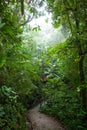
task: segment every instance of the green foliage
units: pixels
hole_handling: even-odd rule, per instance
[[[47,99],[45,105],[42,106],[41,111],[45,113],[55,117],[55,118],[59,119],[64,122],[64,125],[70,130],[74,130],[72,129],[77,130],[77,129],[80,130],[86,130],[87,126],[86,127],[86,122],[83,122],[83,119],[87,113],[83,112],[81,108],[81,105],[79,101],[79,96],[76,90],[73,89],[73,88],[61,81],[56,78],[58,80],[57,83],[55,79],[55,82],[53,77],[52,79],[48,81],[47,85],[44,89],[43,87],[43,93],[45,93],[46,99]]]
[[[34,81],[38,81],[39,79],[39,78],[36,71],[38,71],[38,66],[34,67],[34,63],[33,59],[35,55],[33,50],[33,45],[29,45],[32,44],[32,39],[27,41],[29,43],[23,43],[21,34],[22,34],[23,29],[20,26],[21,19],[19,22],[20,15],[19,17],[19,14],[20,2],[16,3],[15,1],[9,2],[8,0],[7,5],[3,0],[0,4],[0,6],[2,9],[0,13],[1,14],[0,21],[1,28],[0,29],[0,38],[1,36],[0,43],[0,85],[5,85],[13,87],[14,90],[21,94],[26,94],[24,95],[31,93],[36,86],[34,85]]]
[[[87,130],[87,122],[86,120],[87,116],[87,112],[83,109],[83,105],[87,106],[87,93],[86,95],[87,87],[87,55],[86,24],[86,20],[85,18],[87,13],[86,8],[86,1],[76,0],[47,0],[48,10],[53,12],[53,24],[56,29],[61,23],[65,32],[69,31],[68,32],[70,37],[63,43],[55,45],[51,47],[44,53],[39,47],[37,49],[36,43],[34,37],[38,35],[37,31],[41,30],[39,26],[33,28],[31,32],[31,36],[33,33],[33,37],[25,35],[25,32],[29,33],[26,26],[24,33],[22,35],[23,29],[19,24],[25,21],[21,15],[20,17],[20,7],[23,15],[24,13],[24,5],[26,6],[26,10],[32,13],[31,14],[30,19],[34,14],[37,18],[37,11],[36,7],[39,7],[43,4],[40,2],[31,0],[29,5],[33,5],[30,8],[27,3],[23,3],[23,8],[19,1],[17,2],[13,0],[11,1],[8,0],[6,1],[1,0],[0,5],[0,86],[2,86],[0,89],[0,129],[3,130],[25,130],[25,120],[24,118],[26,113],[23,107],[19,102],[23,102],[21,103],[28,108],[35,105],[41,101],[46,103],[41,110],[44,112],[62,120],[69,130]],[[81,79],[83,75],[84,79]]]
[[[38,72],[39,68],[38,64],[39,64],[37,60],[34,61],[33,59],[38,56],[34,53],[36,48],[34,49],[33,43],[34,43],[32,39],[27,40],[27,42],[25,42],[22,35],[23,29],[20,25],[21,21],[20,14],[20,1],[17,2],[13,0],[14,1],[1,1],[0,4],[0,86],[2,86],[0,89],[0,129],[3,130],[25,130],[26,128],[25,122],[26,122],[24,117],[25,117],[26,112],[22,105],[22,104],[29,107],[32,106],[33,102],[35,102],[35,98],[39,99],[38,98],[36,95],[34,98],[34,93],[38,94],[37,89],[37,87],[39,80]],[[5,86],[10,86],[10,88],[8,87]],[[25,102],[26,99],[26,104]],[[18,101],[19,99],[19,103]],[[29,106],[28,104],[29,102]]]
[[[76,0],[78,1],[72,0],[65,0],[67,1],[63,0],[54,0],[56,1],[52,0],[45,0],[47,1],[48,9],[48,10],[52,12],[53,16],[53,23],[56,24],[54,23],[61,24],[66,23],[67,27],[70,29],[74,36],[76,35],[76,22],[75,24],[77,17],[78,19],[78,21],[80,26],[79,31],[84,32],[84,27],[87,27],[86,26],[86,19],[84,19],[86,16],[87,11],[86,10],[87,3],[86,0],[80,1],[82,0]],[[80,38],[82,34],[83,35],[81,32],[80,36]],[[86,28],[85,28],[85,32],[86,31]],[[85,36],[86,32],[84,34]],[[81,12],[83,13],[80,13]]]
[[[22,130],[20,129],[26,130],[25,120],[24,116],[25,118],[25,114],[23,113],[27,113],[26,112],[22,105],[19,103],[18,103],[17,99],[18,101],[18,96],[11,88],[6,86],[2,86],[1,88],[0,86],[0,129],[3,130]]]
[[[6,23],[1,23],[1,20],[0,22],[0,30],[5,24]]]
[[[78,69],[79,63],[79,58],[77,46],[76,48],[74,44],[75,41],[72,41],[72,39],[68,39],[66,42],[59,44],[55,45],[54,47],[50,47],[47,52],[47,56],[44,62],[45,69],[47,73],[47,81],[45,85],[42,89],[43,97],[45,101],[45,105],[42,105],[41,111],[53,116],[59,119],[64,122],[65,126],[70,130],[86,130],[87,128],[87,123],[85,120],[85,118],[87,114],[82,108],[80,93],[80,91],[83,87],[81,86],[80,88],[79,68]],[[85,62],[86,62],[85,60],[84,64],[85,66]],[[86,73],[85,76],[87,76]],[[86,85],[85,86],[86,88]]]

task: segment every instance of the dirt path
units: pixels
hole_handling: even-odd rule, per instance
[[[27,119],[28,117],[27,124],[27,130],[64,130],[64,129],[60,123],[51,117],[44,114],[40,112],[39,111],[39,105],[33,108],[34,109],[29,110],[28,115]]]

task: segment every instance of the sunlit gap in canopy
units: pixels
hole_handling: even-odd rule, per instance
[[[40,26],[40,31],[36,32],[39,34],[37,35],[34,34],[34,39],[36,42],[38,48],[41,47],[39,48],[47,49],[50,45],[62,42],[64,39],[64,34],[63,36],[61,29],[63,28],[61,27],[60,27],[56,29],[52,26],[52,14],[48,12],[47,13],[46,6],[46,2],[43,6],[37,9],[38,11],[42,12],[42,15],[38,18],[34,18],[29,24],[31,28],[37,27]]]

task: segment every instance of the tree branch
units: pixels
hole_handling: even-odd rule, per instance
[[[33,19],[33,15],[32,18],[29,14],[28,17],[26,21],[23,23],[19,25],[22,26],[23,26],[29,22]]]

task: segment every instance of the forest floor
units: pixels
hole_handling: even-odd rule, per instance
[[[40,108],[39,105],[33,108],[28,111],[27,120],[26,125],[27,123],[27,130],[65,130],[63,127],[60,123],[61,122],[59,122],[53,118],[47,115],[40,112],[39,109]]]

